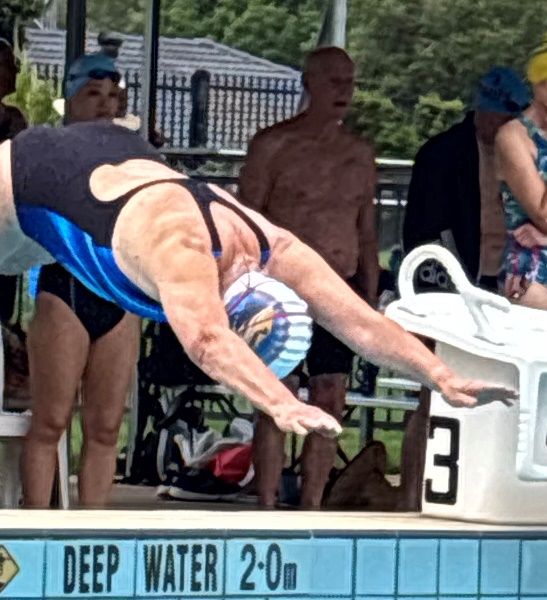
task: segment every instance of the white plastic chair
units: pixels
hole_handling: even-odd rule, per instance
[[[518,401],[512,404],[503,401],[503,395],[494,392],[479,394],[477,406],[457,407],[449,404],[440,392],[433,390],[431,395],[421,514],[432,517],[517,525],[547,524],[547,353],[544,345],[547,332],[547,311],[511,304],[508,299],[475,287],[454,256],[446,249],[436,245],[424,245],[411,251],[400,266],[399,284],[400,299],[387,306],[386,315],[412,333],[435,340],[435,354],[461,377],[478,380],[520,392]],[[456,293],[416,293],[413,284],[415,272],[424,261],[432,259],[442,264],[456,287]]]
[[[133,378],[126,403],[126,412],[129,416],[128,421],[128,439],[126,455],[125,476],[129,477],[135,449],[136,437],[138,430],[138,414],[139,408],[138,404],[139,394],[139,375],[137,366],[135,366]]]
[[[16,508],[20,505],[22,497],[22,489],[20,468],[23,441],[30,426],[32,415],[29,409],[23,413],[6,411],[4,407],[4,380],[5,374],[3,341],[0,329],[0,443],[2,447],[2,455],[0,463],[0,508]],[[69,486],[69,471],[68,460],[69,456],[68,443],[68,437],[65,431],[58,445],[59,504],[62,509],[69,508],[70,503]]]

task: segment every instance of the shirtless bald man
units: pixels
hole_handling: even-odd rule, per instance
[[[402,371],[441,391],[453,405],[474,405],[481,390],[491,390],[501,399],[516,397],[513,391],[459,378],[413,336],[369,307],[317,254],[291,234],[242,205],[221,188],[194,181],[168,167],[158,151],[133,132],[109,122],[76,123],[63,128],[33,127],[0,146],[0,272],[12,273],[57,260],[94,292],[139,316],[168,321],[188,355],[208,376],[246,396],[255,406],[272,416],[279,429],[304,434],[313,430],[334,436],[342,430],[337,420],[320,409],[298,401],[230,325],[223,298],[228,287],[250,271],[257,271],[296,292],[308,305],[311,317],[359,354]]]
[[[354,63],[345,51],[336,47],[323,47],[315,50],[308,56],[303,81],[309,100],[306,110],[292,118],[258,132],[251,141],[247,159],[240,178],[240,197],[244,204],[261,213],[275,224],[288,230],[319,253],[329,266],[372,306],[376,307],[379,269],[374,200],[377,179],[374,151],[370,144],[347,129],[342,121],[349,109],[354,89]],[[295,395],[299,390],[301,370],[307,368],[310,403],[339,419],[343,412],[354,355],[352,351],[322,328],[315,325],[311,345],[304,364],[283,381]],[[274,507],[285,458],[285,437],[267,415],[259,414],[254,447],[254,461],[260,504],[265,507]],[[318,435],[309,435],[303,447],[301,460],[303,481],[300,505],[307,509],[319,507],[336,455],[337,443]]]

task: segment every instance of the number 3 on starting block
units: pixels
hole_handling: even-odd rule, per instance
[[[432,503],[454,505],[457,499],[458,486],[460,425],[459,420],[447,417],[433,416],[430,420],[429,438],[434,441],[428,444],[428,453],[433,453],[433,461],[432,478],[426,479],[425,486],[425,502]]]

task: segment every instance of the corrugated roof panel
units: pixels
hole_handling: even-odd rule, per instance
[[[158,72],[179,75],[191,73],[200,68],[206,69],[213,73],[235,75],[250,75],[280,78],[297,79],[301,76],[299,71],[252,55],[205,38],[169,38],[161,36],[160,46]],[[27,29],[28,43],[28,56],[32,62],[54,64],[60,67],[64,66],[66,31],[50,30]],[[134,35],[122,35],[124,40],[117,63],[121,70],[140,70],[144,65],[144,40],[142,36]],[[87,50],[93,52],[98,50],[97,34],[89,32],[88,37]]]

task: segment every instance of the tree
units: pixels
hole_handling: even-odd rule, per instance
[[[6,39],[15,46],[21,45],[24,40],[24,28],[30,20],[41,15],[45,7],[45,0],[3,0],[0,4],[0,36]]]
[[[357,90],[354,95],[351,109],[346,120],[348,127],[359,135],[363,135],[374,144],[377,155],[385,157],[407,158],[414,155],[419,147],[421,141],[414,125],[404,111],[397,107],[392,100],[378,91],[363,91]]]
[[[522,72],[531,49],[537,44],[545,26],[545,5],[544,0],[529,0],[518,4],[510,0],[402,0],[354,0],[350,5],[348,37],[350,51],[357,64],[359,77],[367,89],[378,89],[411,111],[420,96],[437,92],[441,98],[460,98],[466,103],[471,102],[478,77],[493,65],[511,66]]]
[[[295,66],[302,66],[305,54],[320,26],[320,13],[311,9],[299,10],[295,13],[290,11],[286,6],[271,4],[266,4],[261,0],[250,0],[245,11],[225,29],[222,41],[227,44],[245,50],[250,53],[273,61]]]
[[[175,37],[202,37],[202,19],[208,15],[208,11],[206,14],[200,13],[200,8],[198,4],[195,0],[165,0],[162,4],[162,9],[160,25],[161,32],[163,35]]]
[[[56,89],[52,81],[40,78],[36,67],[23,57],[21,69],[17,79],[17,85],[16,92],[5,99],[6,104],[10,104],[19,108],[29,123],[30,124],[56,124],[60,122],[60,117],[53,107],[53,101],[57,98],[61,97],[61,89]]]
[[[515,3],[510,0],[394,0],[353,0],[350,6],[348,36],[350,53],[356,62],[360,89],[389,98],[397,108],[403,111],[407,124],[413,122],[419,139],[426,139],[462,117],[465,109],[471,106],[479,77],[494,65],[509,66],[523,74],[530,51],[538,42],[545,27],[545,0],[528,0],[523,3]],[[401,152],[408,146],[405,142]]]
[[[136,33],[143,34],[145,27],[145,8],[146,0],[87,0],[87,21],[88,29],[95,32],[106,31],[116,31],[121,33],[136,34]]]
[[[523,73],[529,54],[545,28],[545,21],[540,16],[545,14],[545,3],[540,0],[528,0],[522,4],[506,0],[491,0],[473,3],[468,0],[423,0],[428,14],[423,26],[425,44],[421,44],[422,53],[413,70],[414,82],[422,82],[423,93],[430,90],[436,91],[443,97],[460,97],[467,103],[472,100],[478,78],[492,66],[499,65],[510,66]]]
[[[350,4],[348,36],[349,51],[356,63],[358,80],[362,81],[363,89],[377,90],[404,108],[412,110],[417,98],[412,89],[410,72],[413,64],[418,60],[417,48],[421,40],[422,0],[383,0],[379,2],[372,0],[355,0]]]
[[[419,138],[424,141],[429,138],[451,127],[456,121],[460,120],[464,110],[463,102],[459,99],[447,101],[442,100],[437,93],[432,93],[424,96],[420,96],[418,102],[414,107],[413,120]]]
[[[378,91],[363,91],[357,90],[354,95],[352,105],[346,124],[356,133],[365,136],[374,143],[377,154],[384,157],[412,158],[423,143],[429,138],[447,129],[462,117],[463,103],[459,100],[443,101],[436,93],[420,97],[412,112],[408,113],[399,107],[389,98]]]
[[[160,23],[160,34],[171,37],[205,37],[286,65],[301,66],[306,53],[313,48],[315,38],[320,28],[325,0],[182,0],[162,0]],[[145,0],[88,0],[88,28],[93,31],[115,30],[124,33],[143,33]]]

